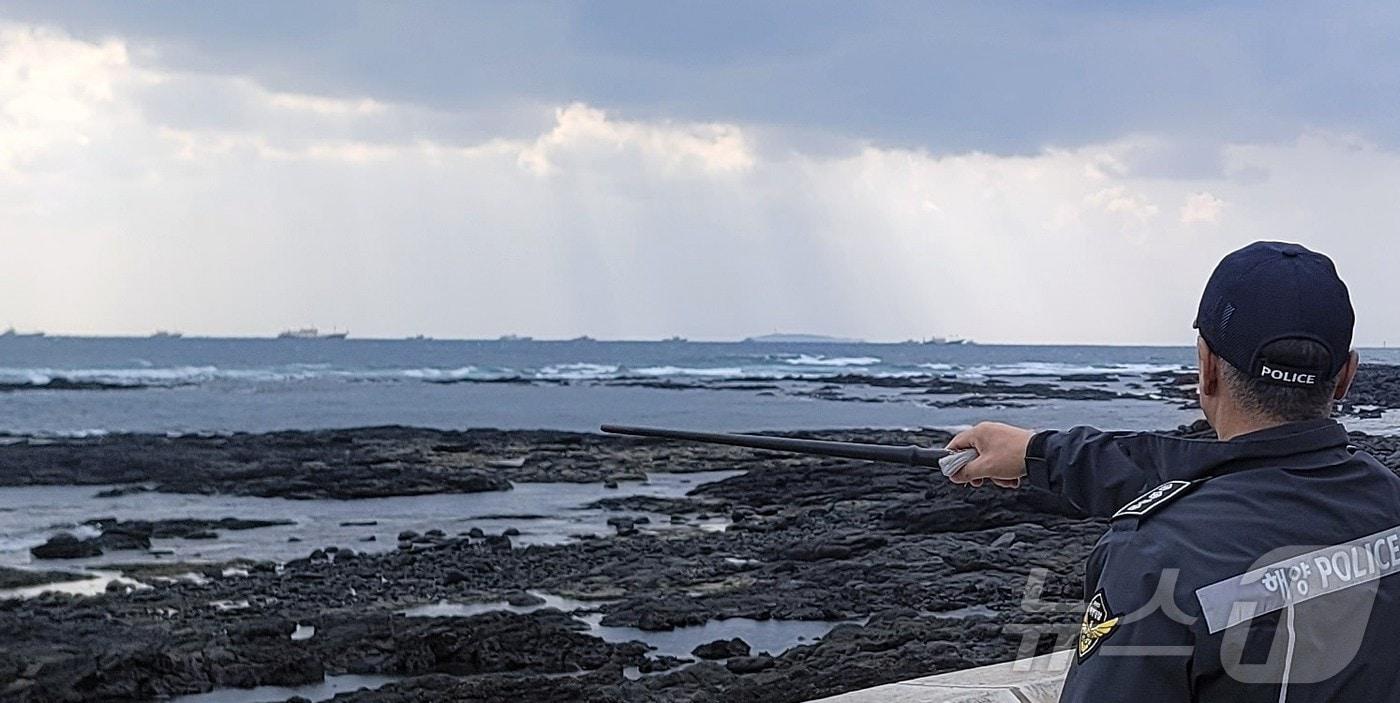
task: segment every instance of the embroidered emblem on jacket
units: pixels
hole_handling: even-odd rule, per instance
[[[1119,623],[1120,618],[1116,616],[1111,616],[1102,589],[1089,602],[1084,614],[1078,639],[1077,654],[1080,661],[1090,655],[1097,647],[1101,641],[1115,630]]]

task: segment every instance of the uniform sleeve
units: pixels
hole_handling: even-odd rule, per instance
[[[1162,482],[1160,472],[1153,461],[1149,445],[1144,436],[1133,433],[1105,432],[1087,427],[1078,427],[1065,431],[1047,431],[1036,434],[1030,442],[1027,452],[1027,473],[1031,484],[1062,496],[1080,510],[1091,516],[1110,516],[1130,500]]]
[[[1191,665],[1195,640],[1189,617],[1175,606],[1180,600],[1173,570],[1166,577],[1153,548],[1130,544],[1133,536],[1129,532],[1125,540],[1104,539],[1091,558],[1086,575],[1086,608],[1071,655],[1073,660],[1060,699],[1061,703],[1137,703],[1141,701],[1192,701]]]

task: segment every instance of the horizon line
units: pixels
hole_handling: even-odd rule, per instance
[[[570,337],[538,337],[509,334],[490,337],[438,337],[427,335],[328,337],[288,338],[276,335],[243,334],[123,333],[77,333],[21,332],[13,335],[0,334],[0,342],[52,340],[158,340],[176,342],[183,340],[301,342],[326,344],[353,342],[488,342],[515,343],[601,343],[651,343],[813,345],[927,346],[932,348],[947,347],[1097,347],[1182,349],[1194,347],[1194,343],[1098,342],[988,341],[962,340],[947,342],[927,342],[914,338],[899,340],[877,340],[810,334],[765,334],[739,338],[688,338],[679,335],[663,338],[640,337],[596,338],[589,335]],[[1386,341],[1353,345],[1358,350],[1391,350]],[[813,339],[764,340],[767,336],[808,337]]]

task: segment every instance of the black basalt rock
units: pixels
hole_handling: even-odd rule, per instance
[[[728,670],[736,674],[749,674],[758,673],[773,668],[776,664],[775,660],[769,655],[760,655],[758,656],[747,656],[732,658],[727,661],[725,665]]]
[[[740,638],[734,638],[726,640],[717,640],[697,646],[691,651],[697,658],[709,660],[726,659],[733,657],[746,657],[750,655],[751,649],[747,642]]]
[[[92,540],[82,540],[69,533],[60,533],[50,538],[45,544],[33,547],[30,551],[35,558],[42,559],[73,559],[94,557],[102,555],[102,549]]]

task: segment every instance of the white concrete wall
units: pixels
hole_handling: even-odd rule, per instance
[[[899,682],[825,698],[815,703],[1054,703],[1058,701],[1065,674],[1069,666],[1071,649],[1043,656]]]

